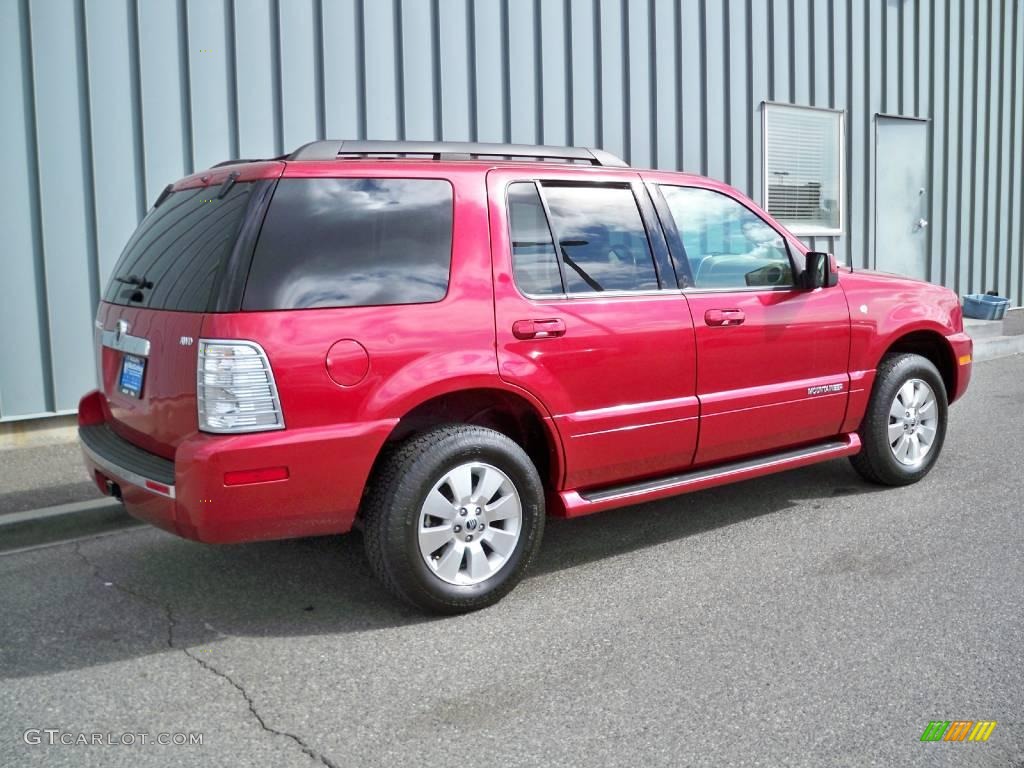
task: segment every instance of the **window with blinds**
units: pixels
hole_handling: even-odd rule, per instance
[[[763,197],[767,211],[797,235],[813,235],[840,234],[842,230],[843,113],[839,111],[790,105],[765,103],[763,130],[765,166]]]

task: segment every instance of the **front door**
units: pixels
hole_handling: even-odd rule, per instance
[[[923,279],[928,278],[927,245],[927,209],[928,205],[927,182],[928,177],[927,154],[928,127],[925,121],[899,117],[877,116],[876,128],[875,268],[882,271]]]
[[[667,248],[647,193],[635,171],[554,170],[540,176],[525,170],[493,170],[488,176],[498,364],[501,378],[532,393],[550,411],[560,435],[565,457],[564,488],[588,488],[669,472],[690,465],[696,445],[699,407],[695,395],[695,347],[690,314],[669,262]]]
[[[850,320],[845,296],[840,286],[808,290],[796,287],[791,252],[796,246],[737,198],[713,189],[660,185],[667,212],[669,236],[681,253],[680,261],[691,273],[685,293],[692,313],[697,344],[697,393],[701,406],[700,435],[695,464],[707,464],[807,443],[838,434],[845,414],[849,385],[847,370],[850,339]]]

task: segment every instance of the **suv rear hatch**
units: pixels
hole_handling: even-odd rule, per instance
[[[254,240],[274,182],[284,168],[283,163],[267,162],[220,168],[184,180],[166,190],[135,231],[115,267],[98,310],[94,338],[101,389],[108,403],[107,423],[118,435],[146,450],[172,460],[178,443],[198,430],[196,392],[198,343],[207,312],[237,309],[245,273]]]

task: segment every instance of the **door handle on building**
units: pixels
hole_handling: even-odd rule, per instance
[[[711,309],[706,311],[705,316],[705,323],[709,326],[734,326],[741,325],[745,319],[745,313],[739,309]]]

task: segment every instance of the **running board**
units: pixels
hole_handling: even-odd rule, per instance
[[[564,491],[559,494],[567,517],[584,515],[610,508],[645,502],[774,473],[858,453],[861,446],[858,436],[852,433],[823,443],[653,479],[599,490]]]

